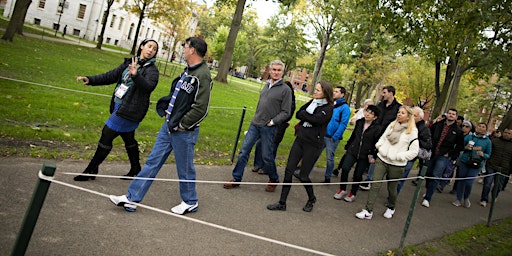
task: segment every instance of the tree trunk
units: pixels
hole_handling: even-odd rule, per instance
[[[437,86],[436,91],[436,101],[435,106],[432,112],[432,115],[436,117],[443,113],[441,112],[446,110],[444,109],[443,111],[443,106],[445,106],[445,103],[448,97],[448,93],[452,82],[456,67],[457,67],[458,63],[458,58],[460,54],[457,54],[455,58],[450,58],[446,69],[445,78],[442,90],[440,90],[439,86]],[[436,77],[437,75],[438,77],[437,69],[436,72]],[[438,79],[437,77],[435,78]]]
[[[315,69],[313,74],[312,85],[311,83],[312,89],[320,79],[321,77],[321,71],[325,57],[326,50],[329,43],[330,36],[330,32],[326,32],[323,37],[321,48],[320,52],[315,65]],[[310,90],[310,92],[311,96],[314,92],[314,90]]]
[[[232,21],[230,29],[222,58],[220,62],[217,75],[213,80],[223,83],[227,83],[227,76],[231,63],[237,36],[241,25],[243,11],[244,11],[246,0],[238,0],[235,12]]]
[[[504,131],[505,128],[512,129],[512,108],[509,108],[508,111],[504,117],[503,120],[498,129],[501,131]]]
[[[459,89],[460,81],[464,72],[468,69],[458,66],[455,70],[454,76],[451,88],[450,96],[448,99],[445,110],[452,108],[456,108],[457,104]]]
[[[115,0],[108,0],[107,3],[107,7],[102,18],[102,26],[100,34],[99,34],[97,43],[96,47],[97,49],[101,49],[103,42],[103,37],[105,32],[107,21],[109,15],[110,9],[114,1]]]
[[[130,53],[131,55],[135,55],[138,49],[137,48],[137,44],[139,33],[142,23],[144,16],[145,11],[147,4],[145,0],[143,3],[143,7],[140,13],[139,17],[139,21],[137,25],[136,32],[133,43],[132,48]]]
[[[12,42],[14,37],[15,33],[22,35],[22,30],[24,22],[25,17],[28,9],[32,1],[30,0],[17,0],[14,7],[13,13],[5,31],[4,35],[2,37],[3,40],[7,41]]]

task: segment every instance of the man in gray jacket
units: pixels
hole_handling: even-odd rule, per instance
[[[259,139],[261,141],[264,170],[269,174],[269,183],[265,189],[268,192],[274,192],[276,185],[279,181],[273,152],[274,140],[278,124],[285,122],[291,113],[292,96],[292,92],[282,79],[285,67],[284,63],[279,60],[276,60],[270,63],[270,79],[260,92],[260,96],[256,111],[244,140],[236,165],[232,173],[232,179],[228,183],[224,184],[224,188],[229,189],[239,187],[240,183],[232,183],[242,181],[244,170],[247,164],[252,148]]]

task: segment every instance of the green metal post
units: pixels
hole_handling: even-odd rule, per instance
[[[492,192],[490,208],[487,223],[487,227],[490,227],[494,206],[494,205],[497,195],[499,187],[499,185],[501,182],[501,172],[496,172],[494,178],[494,183]]]
[[[408,231],[417,201],[419,197],[420,189],[421,191],[422,184],[425,178],[425,174],[427,170],[427,166],[425,164],[420,171],[420,175],[414,194],[413,199],[411,203],[409,211],[405,225],[402,235],[397,255],[401,255],[401,254],[403,250],[405,239],[407,235]]]
[[[238,130],[237,133],[236,138],[233,149],[231,157],[231,163],[235,162],[234,161],[234,158],[236,151],[238,143],[238,139],[239,140],[242,127],[247,107],[245,106],[244,106],[239,124]]]
[[[11,255],[16,256],[21,256],[25,254],[27,248],[32,234],[38,218],[46,196],[51,182],[41,179],[39,179],[33,192],[32,199],[26,212],[22,226],[20,231],[17,237],[15,245]],[[43,175],[53,177],[56,167],[54,163],[44,163],[42,170]]]

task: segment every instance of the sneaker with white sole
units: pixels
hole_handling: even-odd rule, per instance
[[[338,200],[344,199],[342,198],[345,197],[348,193],[347,191],[340,189],[338,189],[337,193],[334,194],[334,198]]]
[[[360,212],[355,214],[356,217],[360,219],[368,219],[368,220],[372,219],[373,213],[371,212],[369,212],[365,209],[364,209]]]
[[[470,208],[471,204],[469,200],[470,199],[465,199],[464,202],[464,207],[466,208]]]
[[[360,187],[359,188],[364,191],[369,191],[371,188],[371,184],[362,184],[358,186]]]
[[[459,200],[455,200],[457,201],[452,202],[452,206],[453,205],[457,207],[460,207],[462,205],[460,201]]]
[[[423,200],[421,205],[427,208],[429,208],[430,204],[429,206],[429,201],[425,199]]]
[[[487,203],[486,201],[481,201],[480,204],[482,207],[486,207]]]
[[[171,211],[176,214],[182,215],[187,213],[196,212],[198,209],[198,203],[196,202],[195,204],[191,205],[188,204],[183,201],[180,204],[172,208]]]
[[[125,210],[129,212],[135,212],[137,207],[135,204],[127,199],[126,195],[119,196],[111,195],[110,194],[109,198],[113,204],[114,203],[117,207],[118,206],[124,207]]]
[[[395,213],[395,210],[393,209],[387,208],[386,212],[383,215],[385,218],[390,219],[392,218],[394,213]]]
[[[356,197],[356,196],[351,193],[353,192],[350,192],[349,195],[344,198],[343,197],[344,201],[348,202],[352,202],[355,201]]]

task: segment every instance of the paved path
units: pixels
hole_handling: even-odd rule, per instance
[[[290,193],[287,212],[273,212],[266,210],[266,205],[278,201],[280,187],[273,193],[265,192],[262,185],[243,185],[238,189],[227,190],[218,184],[198,184],[200,211],[184,216],[188,218],[142,208],[135,213],[129,213],[111,203],[104,195],[125,193],[129,182],[111,178],[98,178],[94,181],[84,182],[73,182],[73,176],[62,174],[66,172],[80,173],[86,166],[87,161],[63,160],[54,162],[58,168],[54,179],[101,193],[96,194],[58,184],[51,185],[27,251],[26,255],[312,255],[314,251],[336,255],[374,255],[399,246],[414,188],[408,181],[399,198],[394,219],[386,219],[382,216],[386,194],[383,188],[376,203],[374,218],[370,220],[358,220],[353,215],[364,207],[368,192],[360,192],[356,201],[349,203],[332,199],[338,186],[334,185],[314,187],[318,201],[311,213],[302,212],[302,208],[307,199],[303,186],[293,187]],[[32,158],[0,157],[0,255],[10,255],[37,180],[37,173],[46,160]],[[489,210],[478,205],[481,184],[475,184],[471,199],[474,205],[469,209],[451,206],[454,195],[436,193],[429,209],[417,205],[406,241],[406,245],[422,243],[486,221]],[[180,202],[177,183],[168,181],[155,181],[145,199],[143,204],[167,211]],[[232,166],[197,166],[198,180],[224,181],[229,179]],[[494,211],[494,220],[511,216],[510,206],[512,202],[511,188],[501,194]],[[187,218],[213,224],[313,250],[306,251],[232,232],[192,221]],[[107,162],[100,167],[100,174],[123,175],[129,168],[129,162]],[[167,163],[157,178],[176,178],[175,166]],[[266,182],[267,178],[247,170],[244,181]],[[311,174],[313,181],[323,181],[322,170],[318,169]],[[279,168],[279,173],[282,177],[284,170]]]

